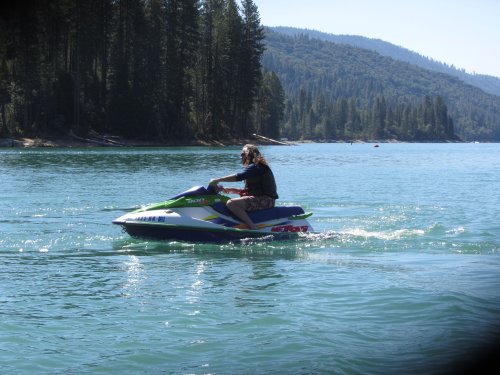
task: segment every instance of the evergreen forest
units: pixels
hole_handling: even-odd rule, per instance
[[[468,85],[454,77],[430,71],[360,48],[314,39],[306,35],[287,36],[262,27],[257,6],[249,0],[42,0],[23,2],[0,9],[0,137],[79,135],[84,136],[90,132],[118,135],[127,138],[181,143],[196,140],[222,140],[250,138],[254,133],[273,138],[323,141],[365,139],[394,139],[407,141],[494,140],[500,140],[500,98]]]
[[[233,0],[54,0],[19,2],[16,6],[3,7],[0,13],[0,136],[39,135],[69,133],[84,135],[90,131],[120,135],[124,137],[180,141],[195,138],[223,138],[249,136],[255,121],[251,116],[257,95],[265,88],[260,62],[264,49],[264,32],[257,9],[252,0],[243,0],[238,4]]]

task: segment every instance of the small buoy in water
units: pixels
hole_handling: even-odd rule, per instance
[[[379,147],[379,145],[377,144],[375,144],[374,147]]]

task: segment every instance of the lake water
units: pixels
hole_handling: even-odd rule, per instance
[[[260,148],[273,167],[280,196],[279,204],[299,204],[315,214],[310,218],[316,232],[295,241],[245,243],[218,245],[158,242],[132,239],[110,221],[139,205],[161,201],[191,186],[206,184],[210,179],[239,171],[239,147],[195,148],[0,149],[0,372],[16,374],[171,374],[382,374],[451,372],[464,361],[474,361],[490,351],[500,330],[500,144],[380,144],[304,144],[296,146],[267,146]]]

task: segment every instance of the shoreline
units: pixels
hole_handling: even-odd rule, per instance
[[[19,138],[0,138],[0,148],[92,148],[111,147],[115,148],[124,147],[188,147],[192,146],[209,147],[221,147],[242,145],[248,143],[256,143],[257,141],[261,144],[274,144],[271,142],[264,142],[258,139],[248,139],[214,140],[208,141],[202,140],[182,141],[160,142],[137,140],[127,140],[121,139],[117,140],[111,139],[86,139],[82,138],[78,139],[72,137],[42,138],[21,137]]]
[[[259,136],[254,134],[254,138],[248,139],[203,140],[180,141],[160,142],[140,140],[128,140],[117,137],[84,138],[72,136],[39,138],[41,137],[0,138],[0,148],[75,148],[126,147],[189,147],[193,146],[206,147],[221,147],[238,146],[250,143],[255,143],[261,145],[294,145],[302,143],[342,143],[359,144],[410,143],[478,143],[459,140],[431,141],[401,141],[392,139],[382,140],[344,140],[318,141],[309,140],[289,142],[291,141],[279,141]]]

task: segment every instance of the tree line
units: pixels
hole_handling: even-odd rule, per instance
[[[370,108],[360,108],[355,99],[340,99],[328,102],[322,92],[314,98],[302,88],[296,101],[292,99],[287,101],[285,110],[284,123],[281,133],[283,137],[294,139],[312,139],[321,141],[362,139],[367,140],[381,140],[390,139],[404,141],[422,141],[420,142],[458,140],[454,131],[453,119],[449,116],[447,107],[442,97],[432,98],[428,95],[419,103],[390,105],[384,96],[377,96]]]
[[[264,49],[264,32],[256,5],[250,0],[242,0],[239,5],[233,0],[55,0],[49,1],[20,2],[17,6],[2,9],[0,13],[0,136],[55,134],[68,133],[85,134],[90,130],[137,138],[171,140],[181,140],[206,137],[211,139],[248,136],[257,128],[265,127],[273,111],[264,106],[273,102],[269,91],[274,79],[270,74],[262,75],[261,60]],[[260,104],[257,118],[254,105],[258,97]]]

